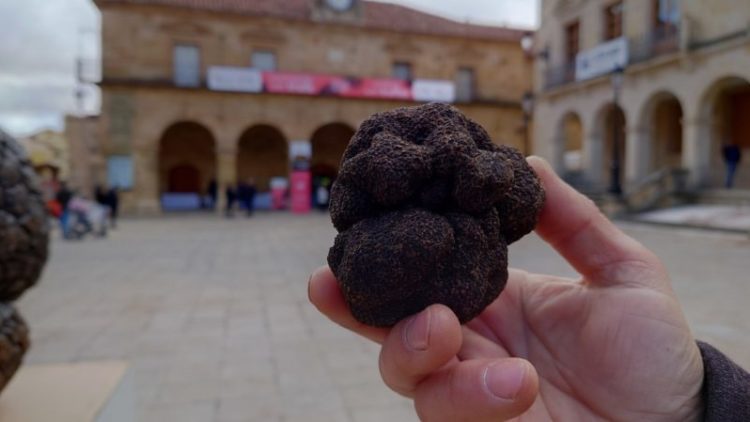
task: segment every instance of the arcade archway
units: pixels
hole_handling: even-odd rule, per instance
[[[238,181],[247,181],[252,178],[261,193],[269,190],[271,178],[280,177],[288,177],[289,170],[287,141],[279,129],[269,125],[256,125],[246,130],[241,136],[239,142],[237,162],[237,173]]]
[[[356,130],[345,124],[339,123],[331,123],[323,126],[316,130],[311,139],[312,152],[311,165],[311,171],[314,177],[326,177],[331,179],[335,179],[338,173],[340,162],[343,156],[345,150]]]
[[[196,209],[200,207],[208,185],[216,174],[216,163],[215,142],[212,134],[207,128],[198,123],[192,122],[178,122],[166,129],[161,138],[159,152],[159,184],[162,206],[165,210],[180,209]]]

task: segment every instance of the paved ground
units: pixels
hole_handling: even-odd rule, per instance
[[[27,363],[122,359],[130,360],[134,371],[140,416],[143,421],[416,421],[410,403],[389,392],[378,380],[376,347],[330,324],[307,304],[306,283],[309,271],[322,263],[335,234],[324,216],[261,215],[253,219],[220,220],[209,217],[184,216],[158,220],[126,221],[109,239],[72,243],[54,242],[52,260],[40,285],[25,296],[19,306],[32,327],[33,348],[28,356]],[[747,237],[628,225],[627,230],[658,252],[674,275],[675,286],[698,337],[712,342],[750,368],[750,306],[750,283],[747,276],[750,241]],[[529,237],[511,249],[511,263],[529,270],[571,274],[571,270],[536,237]]]
[[[715,205],[700,204],[696,205],[689,205],[653,211],[641,214],[635,218],[640,221],[675,225],[722,229],[743,232],[750,234],[750,205]]]

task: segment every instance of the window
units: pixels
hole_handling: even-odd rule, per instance
[[[653,13],[654,19],[654,26],[657,28],[672,27],[677,26],[680,20],[679,0],[653,0],[654,9]]]
[[[393,65],[393,75],[392,75],[395,79],[406,80],[412,80],[412,68],[410,63],[404,62],[395,62]]]
[[[604,40],[612,40],[621,37],[623,34],[623,4],[621,1],[605,7],[604,12]]]
[[[251,56],[251,66],[256,69],[264,71],[274,71],[277,69],[277,65],[276,56],[274,52],[270,51],[258,50],[260,51],[254,51]]]
[[[576,21],[566,26],[565,30],[566,54],[565,58],[567,63],[575,63],[576,57],[579,51],[579,43],[580,25],[578,21]]]
[[[475,77],[473,69],[464,67],[465,68],[459,68],[456,79],[456,97],[459,102],[468,102],[474,100],[475,88]]]
[[[175,85],[182,87],[196,87],[200,86],[201,77],[200,64],[200,51],[198,47],[190,45],[176,45],[173,51],[174,81]]]

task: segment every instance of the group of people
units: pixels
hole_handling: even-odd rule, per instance
[[[61,232],[63,239],[80,239],[89,234],[99,237],[106,237],[108,226],[115,229],[119,210],[119,190],[115,187],[107,189],[101,186],[97,186],[93,195],[93,201],[79,194],[62,181],[53,200],[48,203],[51,214],[59,219]]]
[[[256,184],[254,178],[249,178],[245,181],[239,182],[236,186],[228,185],[225,191],[226,201],[225,214],[228,218],[234,216],[235,205],[239,205],[240,210],[245,210],[247,216],[249,217],[253,215],[255,204],[254,204],[257,191]],[[215,198],[213,201],[215,207]]]

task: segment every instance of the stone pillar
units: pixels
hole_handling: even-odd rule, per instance
[[[604,156],[604,140],[599,131],[593,130],[587,132],[584,137],[583,144],[583,167],[586,178],[594,188],[604,188],[608,179],[605,178],[604,167],[609,164],[609,158]]]
[[[134,183],[133,192],[136,214],[141,215],[156,215],[161,213],[159,193],[159,162],[157,142],[153,145],[134,147],[132,153],[134,173]]]
[[[651,149],[653,146],[647,128],[639,126],[632,126],[627,128],[626,137],[624,144],[625,148],[624,160],[625,180],[626,184],[636,183],[648,176],[651,170]]]
[[[217,203],[216,209],[217,213],[223,213],[226,206],[226,197],[225,193],[228,186],[236,186],[237,182],[237,145],[225,146],[219,144],[217,154],[217,182],[218,186]]]
[[[708,122],[697,119],[685,119],[683,125],[683,147],[682,164],[684,168],[690,171],[688,182],[689,188],[700,188],[710,186],[711,146],[711,126]]]

